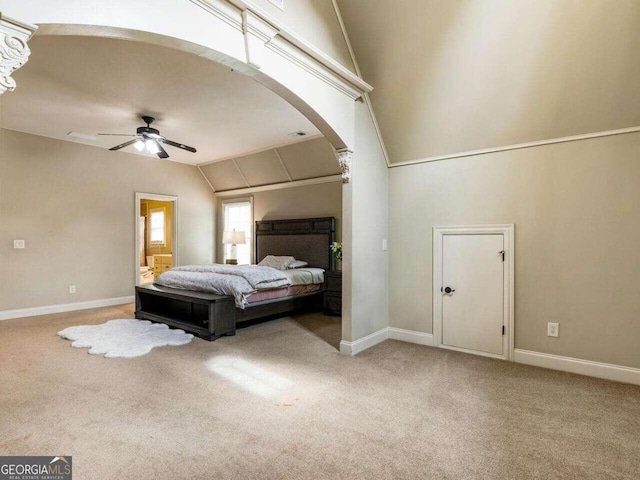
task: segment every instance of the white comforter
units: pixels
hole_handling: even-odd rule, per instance
[[[304,268],[299,268],[281,271],[282,273],[288,277],[292,286],[299,285],[320,284],[324,282],[324,270],[320,268],[302,267]]]
[[[154,281],[156,285],[187,290],[202,291],[234,296],[236,306],[243,309],[247,304],[247,297],[260,290],[290,286],[292,281],[279,270],[273,268],[253,265],[232,265],[212,264],[210,265],[194,265],[177,267],[162,274]]]

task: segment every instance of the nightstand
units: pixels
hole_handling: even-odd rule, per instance
[[[173,263],[172,254],[153,254],[154,263],[153,270],[155,278],[156,278],[173,267]]]
[[[341,316],[342,306],[342,271],[326,271],[324,275],[325,281],[324,308],[323,314],[330,315]]]

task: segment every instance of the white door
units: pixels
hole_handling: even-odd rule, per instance
[[[504,234],[454,234],[442,236],[442,346],[487,355],[505,357],[504,327],[504,253],[505,247]]]

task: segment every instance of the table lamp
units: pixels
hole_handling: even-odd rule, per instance
[[[245,231],[236,231],[235,229],[230,231],[224,231],[222,240],[223,244],[231,244],[231,250],[230,257],[226,259],[226,264],[230,264],[237,265],[237,245],[246,243]]]

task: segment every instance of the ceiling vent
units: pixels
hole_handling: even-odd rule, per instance
[[[90,141],[94,142],[97,141],[97,137],[93,135],[76,132],[71,131],[67,133],[67,136],[74,138]]]

